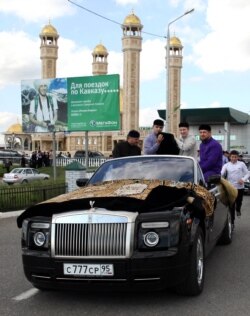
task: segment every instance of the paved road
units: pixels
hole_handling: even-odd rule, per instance
[[[16,217],[4,218],[0,216],[0,294],[0,316],[27,316],[82,315],[104,315],[135,316],[139,315],[148,316],[166,315],[171,316],[181,315],[190,316],[250,316],[250,310],[250,238],[250,212],[249,208],[250,196],[245,196],[242,218],[236,221],[236,228],[232,245],[226,246],[217,246],[207,260],[206,282],[204,291],[199,297],[189,298],[179,296],[169,292],[125,293],[86,293],[88,294],[69,292],[41,292],[33,288],[31,284],[25,279],[22,270],[20,242],[20,231],[16,227]]]

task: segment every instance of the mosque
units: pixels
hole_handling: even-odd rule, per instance
[[[124,20],[122,26],[123,77],[123,86],[120,90],[120,117],[121,127],[120,131],[104,132],[89,132],[87,138],[84,132],[56,132],[55,134],[57,151],[69,152],[73,155],[76,150],[84,150],[86,138],[88,140],[88,149],[94,151],[100,151],[106,156],[110,155],[115,144],[121,140],[125,140],[128,132],[132,129],[139,130],[141,135],[140,144],[142,147],[145,136],[151,131],[151,126],[145,128],[139,127],[139,106],[140,78],[140,53],[142,49],[142,38],[141,34],[143,26],[138,16],[131,12]],[[169,41],[169,64],[168,131],[177,135],[179,120],[187,120],[191,127],[191,131],[195,136],[198,131],[198,125],[204,122],[214,125],[216,132],[212,135],[221,142],[224,149],[230,149],[230,147],[239,147],[243,150],[250,151],[250,141],[248,136],[250,131],[249,118],[248,114],[228,108],[223,112],[218,115],[217,109],[207,109],[206,113],[202,113],[201,109],[180,110],[181,88],[182,51],[183,47],[179,38],[172,36]],[[53,138],[52,133],[23,133],[21,123],[16,122],[4,133],[5,141],[5,147],[27,151],[32,151],[37,150],[48,151],[52,149]],[[59,35],[55,27],[49,23],[43,27],[39,36],[41,41],[40,48],[41,70],[41,79],[56,78],[56,64],[58,57],[58,43]],[[93,49],[92,75],[95,76],[108,74],[108,52],[105,46],[101,42]],[[158,110],[159,116],[165,120],[166,110]],[[231,130],[235,131],[236,136],[231,135]]]

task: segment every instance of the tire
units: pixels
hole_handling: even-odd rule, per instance
[[[44,180],[48,180],[50,178],[46,177],[45,176]]]
[[[232,241],[232,230],[231,215],[229,209],[228,212],[227,217],[226,224],[218,241],[218,244],[225,245],[227,245],[231,243]]]
[[[202,293],[204,285],[205,274],[205,270],[204,239],[203,233],[200,227],[198,227],[193,245],[192,247],[191,254],[190,264],[187,278],[184,282],[176,287],[176,292],[179,294],[189,296],[196,296]]]
[[[29,182],[26,180],[24,180],[20,183],[23,184],[27,184]]]

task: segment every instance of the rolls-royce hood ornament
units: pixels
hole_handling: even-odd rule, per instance
[[[90,211],[95,211],[94,205],[95,201],[89,201],[91,209],[90,207]]]

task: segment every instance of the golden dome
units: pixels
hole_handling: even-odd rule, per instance
[[[41,32],[42,35],[50,35],[54,36],[52,35],[56,36],[54,35],[58,36],[57,30],[49,23],[49,24],[44,26]]]
[[[94,48],[93,52],[94,54],[103,55],[107,55],[107,50],[105,46],[100,43],[101,44],[99,44]]]
[[[180,39],[174,36],[170,38],[170,46],[181,47],[182,47],[182,43],[181,43]]]
[[[141,25],[141,22],[139,18],[133,13],[132,13],[126,17],[123,23],[123,25]]]
[[[8,128],[7,133],[16,133],[14,134],[22,133],[22,125],[18,123],[12,125]]]

